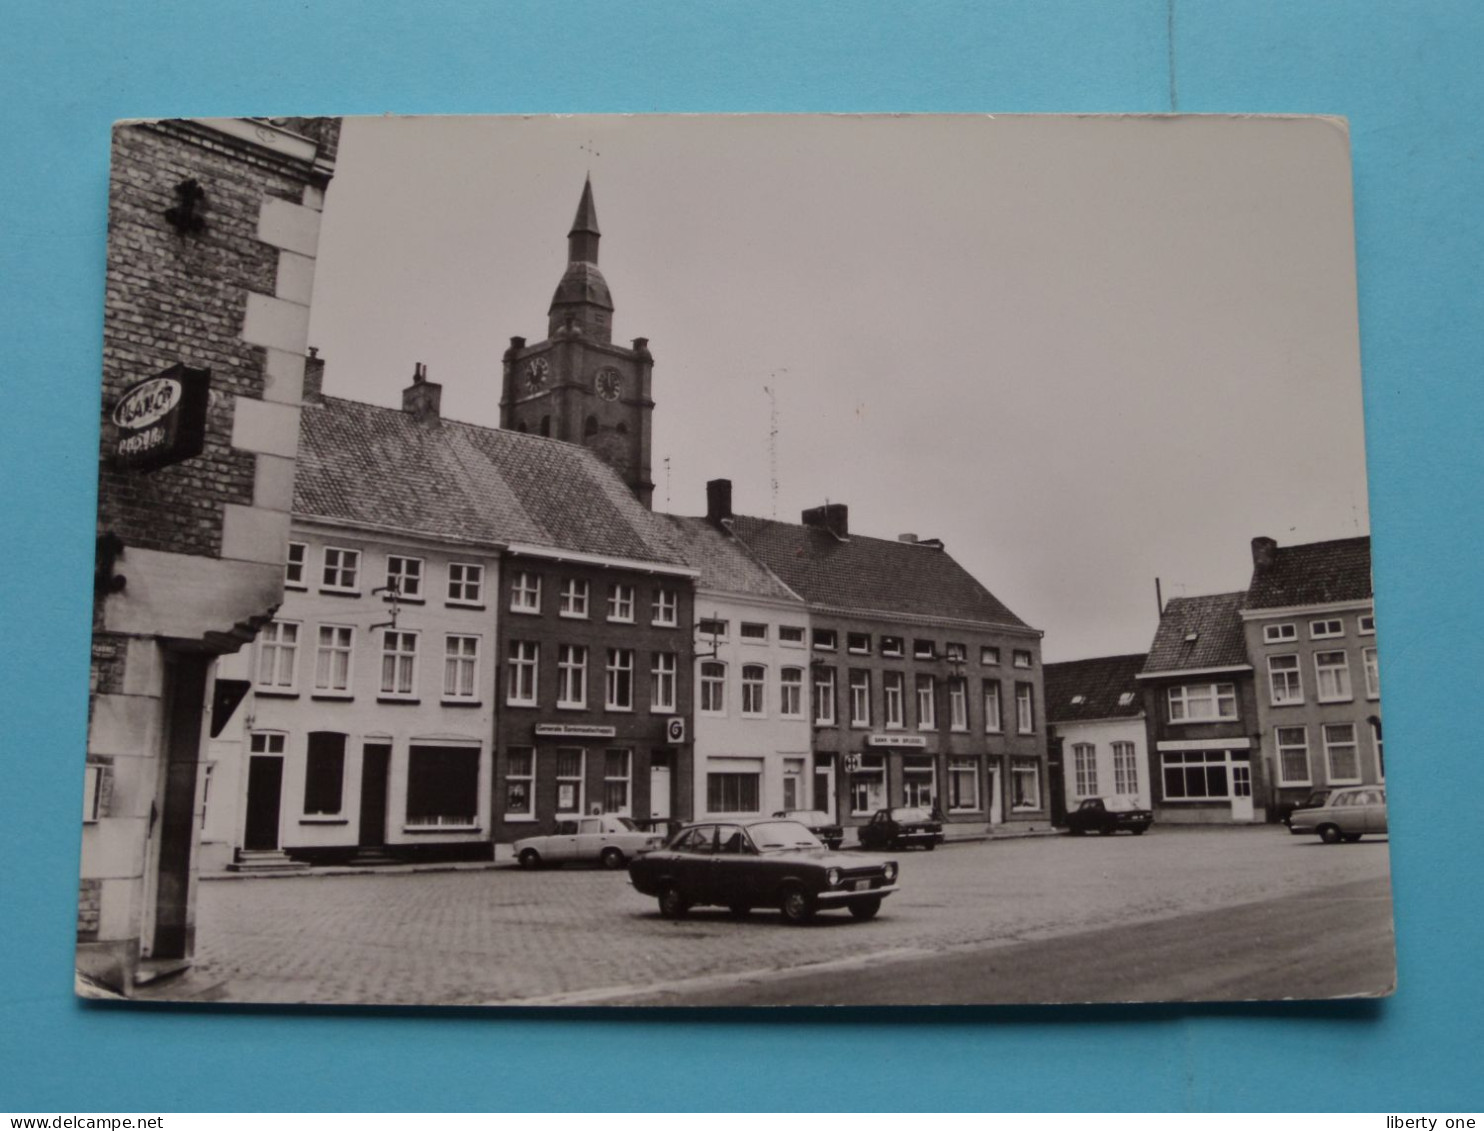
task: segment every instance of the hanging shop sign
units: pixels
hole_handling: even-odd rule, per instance
[[[177,364],[153,376],[136,382],[127,388],[114,406],[111,419],[118,429],[113,451],[113,466],[124,469],[150,470],[183,461],[200,454],[204,446],[210,379],[210,370]]]
[[[685,743],[686,729],[685,719],[680,717],[671,717],[666,724],[666,742],[673,744]]]
[[[538,736],[609,738],[616,736],[616,728],[612,726],[576,724],[537,724],[533,732]]]

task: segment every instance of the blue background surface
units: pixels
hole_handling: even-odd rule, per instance
[[[0,475],[6,536],[0,770],[0,1108],[35,1111],[614,1108],[830,1108],[1480,1110],[1479,1017],[1484,1016],[1479,865],[1481,579],[1481,239],[1484,6],[1468,2],[1163,0],[884,4],[329,2],[53,4],[20,0],[0,16]],[[771,111],[1168,112],[1338,113],[1351,119],[1375,579],[1385,648],[1400,990],[1392,1001],[1311,1006],[1079,1008],[621,1015],[100,1008],[75,1003],[71,990],[81,752],[84,748],[108,136],[116,117],[392,112]]]

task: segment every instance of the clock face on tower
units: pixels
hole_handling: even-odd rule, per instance
[[[543,358],[538,357],[529,361],[525,369],[525,385],[527,393],[535,393],[541,391],[545,386],[547,380],[549,369],[547,361]]]
[[[599,396],[605,400],[612,401],[619,397],[622,389],[622,376],[615,368],[604,368],[598,372],[595,378],[595,389]]]

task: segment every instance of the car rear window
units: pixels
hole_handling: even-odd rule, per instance
[[[893,817],[899,821],[927,821],[932,819],[931,810],[925,807],[900,808],[893,812]]]

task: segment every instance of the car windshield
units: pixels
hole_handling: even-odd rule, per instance
[[[772,852],[799,849],[824,848],[821,842],[803,825],[795,821],[779,820],[750,825],[747,830],[758,852]]]
[[[617,817],[617,823],[625,829],[629,831],[640,831],[639,826],[632,819],[625,817]]]
[[[932,815],[930,809],[926,807],[910,807],[897,809],[892,812],[892,817],[899,822],[922,821],[928,821],[932,819]]]

